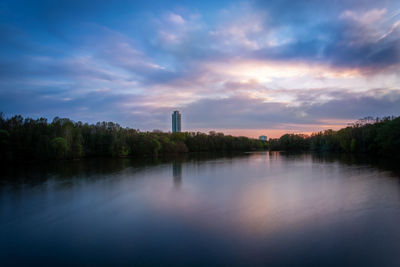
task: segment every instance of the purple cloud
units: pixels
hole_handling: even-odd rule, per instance
[[[0,110],[10,115],[20,113],[26,116],[63,116],[85,121],[112,120],[133,128],[169,130],[170,111],[177,108],[182,109],[185,128],[190,130],[215,128],[222,129],[306,129],[304,125],[323,125],[328,120],[346,121],[368,116],[399,115],[400,74],[400,4],[393,0],[379,1],[362,0],[356,1],[250,1],[192,4],[185,2],[163,1],[154,9],[151,4],[139,1],[101,1],[95,4],[85,1],[66,1],[56,5],[51,1],[40,1],[34,5],[24,1],[5,1],[0,8]]]

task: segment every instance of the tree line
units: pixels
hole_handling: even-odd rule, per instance
[[[367,117],[356,122],[343,129],[337,131],[327,130],[312,134],[311,136],[299,134],[286,134],[277,139],[269,139],[270,150],[301,151],[309,150],[314,151],[323,152],[327,151],[334,152],[359,153],[389,157],[394,158],[400,158],[400,117],[393,117],[375,118]]]
[[[32,119],[17,115],[7,119],[0,112],[0,160],[27,160],[36,159],[40,160],[63,159],[77,159],[87,157],[131,157],[164,155],[172,153],[225,151],[225,152],[258,150],[266,148],[266,143],[259,140],[245,137],[237,137],[214,132],[207,134],[199,132],[187,132],[175,133],[156,131],[144,132],[126,127],[121,127],[118,123],[108,122],[99,122],[95,124],[76,122],[66,118],[54,118],[50,124],[46,118]]]
[[[77,159],[87,157],[129,157],[165,155],[173,153],[198,152],[220,152],[249,151],[265,149],[291,151],[309,151],[359,153],[383,156],[395,158],[400,158],[400,117],[388,117],[372,119],[368,117],[337,131],[327,130],[308,135],[298,134],[285,134],[279,138],[271,139],[266,142],[245,137],[236,137],[211,131],[207,134],[199,132],[188,132],[174,133],[157,131],[147,132],[120,126],[119,124],[111,122],[99,122],[95,124],[76,122],[66,118],[54,118],[51,123],[45,118],[34,119],[30,118],[24,118],[18,115],[7,119],[0,112],[0,160],[24,160],[37,159],[41,160],[60,159]]]

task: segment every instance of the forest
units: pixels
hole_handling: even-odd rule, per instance
[[[275,139],[270,139],[266,142],[246,137],[236,137],[212,131],[207,134],[199,132],[190,132],[172,133],[155,130],[151,132],[141,132],[140,130],[123,127],[116,123],[110,122],[99,122],[95,124],[76,122],[66,118],[54,118],[50,124],[46,118],[32,119],[17,115],[7,119],[0,112],[0,159],[4,161],[13,160],[41,160],[64,159],[76,159],[92,157],[128,157],[155,156],[191,152],[226,152],[266,150],[331,152],[346,153],[356,153],[382,156],[392,158],[400,158],[400,117],[387,117],[373,119],[369,117],[360,120],[338,131],[326,130],[309,135],[297,134],[287,134]]]
[[[271,150],[300,151],[335,152],[356,153],[363,154],[376,155],[391,158],[400,158],[400,117],[393,117],[375,118],[367,117],[356,122],[343,129],[337,131],[329,130],[313,133],[311,136],[299,134],[286,134],[277,139],[269,139],[269,145]]]
[[[7,119],[0,112],[0,157],[1,161],[30,160],[75,159],[94,157],[133,157],[166,155],[173,153],[196,152],[222,152],[249,151],[265,149],[268,144],[259,140],[245,137],[235,137],[211,131],[207,134],[199,132],[187,132],[175,133],[163,132],[155,130],[151,132],[144,132],[134,129],[122,127],[118,124],[111,122],[99,122],[95,124],[76,122],[66,118],[54,118],[50,124],[46,118],[32,119],[17,115]]]

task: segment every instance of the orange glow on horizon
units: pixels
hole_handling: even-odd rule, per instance
[[[207,133],[211,131],[220,132],[224,133],[225,135],[240,136],[245,136],[251,138],[257,138],[262,135],[266,135],[268,139],[269,138],[278,138],[285,134],[301,134],[310,135],[314,133],[330,129],[334,130],[338,130],[346,127],[348,123],[352,122],[352,120],[327,120],[323,121],[331,124],[323,124],[319,125],[315,124],[285,124],[285,129],[205,129],[187,130],[190,131],[198,131],[202,132]],[[335,124],[335,122],[339,123],[341,124]]]

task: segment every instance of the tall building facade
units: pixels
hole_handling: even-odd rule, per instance
[[[174,111],[172,115],[172,132],[181,132],[181,113],[180,115],[179,111]]]

